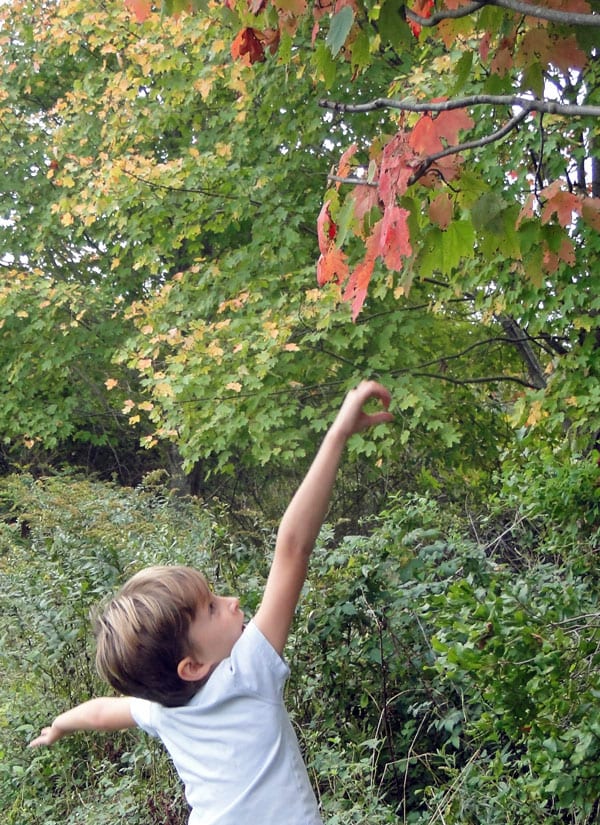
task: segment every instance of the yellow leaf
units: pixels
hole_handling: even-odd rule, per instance
[[[226,158],[231,158],[232,152],[231,145],[218,142],[214,145],[218,156]]]
[[[140,422],[140,416],[136,414],[136,415],[129,417],[128,421],[130,425],[134,425]]]
[[[106,387],[109,391],[113,389],[117,386],[118,386],[118,380],[116,379],[112,378],[108,379],[104,382]]]
[[[526,426],[534,426],[543,418],[547,416],[547,412],[542,410],[542,405],[540,401],[534,401],[531,406],[530,410],[529,415],[526,422]]]
[[[150,411],[154,409],[154,405],[151,401],[145,401],[138,404],[138,409],[145,411]]]
[[[124,402],[124,405],[122,409],[123,414],[128,415],[135,406],[135,402],[133,400],[129,399]]]
[[[68,212],[64,213],[61,217],[61,224],[64,226],[70,226],[74,223],[74,219],[72,214]]]
[[[173,388],[169,383],[165,382],[161,382],[155,385],[154,390],[155,395],[162,397],[173,397],[174,395]]]
[[[226,385],[226,389],[234,391],[238,393],[242,390],[242,385],[238,382],[231,382]]]
[[[293,343],[289,343],[284,346],[284,350],[291,352],[299,351],[300,348],[299,348],[297,344]]]

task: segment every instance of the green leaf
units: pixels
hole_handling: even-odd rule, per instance
[[[329,31],[326,38],[326,42],[333,58],[335,58],[344,45],[354,22],[354,10],[349,6],[344,6],[340,11],[333,15],[331,22]]]

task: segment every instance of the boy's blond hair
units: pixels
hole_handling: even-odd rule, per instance
[[[203,683],[182,680],[177,673],[178,663],[192,652],[188,637],[189,629],[199,607],[206,603],[211,593],[202,574],[191,567],[179,566],[152,566],[135,574],[94,618],[94,628],[97,642],[96,663],[99,674],[121,694],[153,700],[171,708],[186,704]]]

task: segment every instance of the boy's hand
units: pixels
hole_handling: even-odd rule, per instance
[[[53,725],[48,727],[43,728],[40,735],[29,743],[29,747],[47,746],[52,744],[64,736],[66,732]]]
[[[394,415],[387,411],[391,400],[391,396],[388,390],[376,381],[364,381],[348,393],[333,424],[331,429],[340,432],[347,438],[354,434],[381,423],[388,423],[393,420]],[[372,399],[378,399],[384,407],[383,411],[371,413],[364,412],[363,408],[366,402]]]

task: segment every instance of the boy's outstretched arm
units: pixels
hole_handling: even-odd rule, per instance
[[[113,731],[134,727],[136,724],[130,712],[130,699],[126,697],[97,697],[72,708],[57,717],[51,726],[44,728],[39,736],[29,743],[29,747],[34,747],[52,744],[69,733],[86,730]]]
[[[378,424],[390,422],[394,417],[387,411],[391,398],[387,389],[375,381],[364,381],[355,389],[349,392],[334,422],[328,431],[308,472],[285,512],[278,531],[274,557],[261,604],[255,617],[256,624],[275,649],[282,655],[294,613],[307,572],[309,559],[328,509],[335,479],[346,442],[354,434]],[[384,410],[368,414],[364,412],[364,404],[371,399],[379,400]]]

